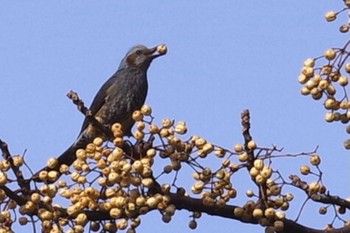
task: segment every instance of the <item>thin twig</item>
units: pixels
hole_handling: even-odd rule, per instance
[[[23,175],[22,171],[18,168],[20,167],[15,166],[13,159],[10,152],[9,151],[7,143],[3,141],[0,138],[0,149],[2,152],[2,156],[3,156],[5,160],[9,162],[12,170],[16,177],[17,182],[18,184],[21,188],[24,193],[30,189],[29,184],[24,178]]]
[[[84,103],[79,97],[77,93],[71,90],[67,93],[67,97],[72,100],[72,101],[77,107],[80,112],[86,117],[89,122],[90,123],[99,130],[110,139],[111,138],[113,138],[113,134],[110,129],[97,120],[92,114],[90,110],[84,105]]]

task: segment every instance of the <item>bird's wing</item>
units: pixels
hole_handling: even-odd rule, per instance
[[[106,100],[108,88],[111,87],[112,83],[114,83],[117,77],[117,75],[115,74],[105,82],[97,93],[91,104],[89,109],[91,112],[92,116],[96,116],[95,115],[101,108],[104,104]],[[85,118],[83,123],[81,129],[80,133],[84,131],[87,127],[89,125],[89,121],[88,118]]]

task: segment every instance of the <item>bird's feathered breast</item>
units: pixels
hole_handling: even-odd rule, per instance
[[[109,125],[117,122],[121,122],[126,120],[129,122],[131,119],[132,112],[138,109],[143,105],[147,95],[148,87],[147,76],[146,72],[143,72],[138,69],[131,67],[120,69],[110,78],[103,84],[94,99],[91,105],[90,110],[93,116],[103,119],[103,124]],[[87,119],[85,119],[81,129],[82,132],[87,127],[89,123]]]

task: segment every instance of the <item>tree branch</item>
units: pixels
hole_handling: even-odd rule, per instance
[[[315,195],[311,195],[311,199],[316,202],[318,202],[326,204],[334,204],[340,206],[346,207],[346,208],[350,209],[350,202],[346,200],[339,197],[340,196],[335,196],[323,194],[313,194]]]

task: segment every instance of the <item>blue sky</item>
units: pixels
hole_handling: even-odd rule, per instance
[[[326,23],[324,17],[325,11],[342,9],[342,1],[327,0],[273,1],[176,1],[170,2],[154,1],[58,1],[3,1],[0,11],[0,81],[1,91],[0,138],[8,143],[12,152],[17,155],[27,149],[26,159],[34,170],[41,168],[50,156],[58,155],[73,142],[80,128],[83,117],[65,95],[70,90],[77,91],[82,99],[89,105],[97,91],[106,79],[115,72],[121,59],[129,48],[136,44],[152,46],[165,42],[170,50],[167,55],[155,61],[149,71],[149,94],[146,102],[153,107],[154,116],[158,122],[167,117],[186,121],[191,134],[198,134],[217,144],[230,148],[236,143],[242,142],[240,123],[240,114],[243,109],[250,108],[252,121],[252,134],[259,145],[269,146],[274,144],[292,153],[311,151],[319,144],[325,181],[331,192],[345,197],[349,195],[348,181],[343,181],[344,177],[348,178],[350,169],[348,153],[341,146],[347,136],[342,125],[325,123],[323,119],[325,112],[321,103],[300,95],[297,79],[303,62],[306,58],[320,56],[328,48],[342,46],[348,37],[338,34],[338,27],[343,22]],[[163,224],[157,212],[145,218],[139,231],[170,232],[187,231],[188,213],[181,210],[170,224]],[[224,232],[228,227],[237,231],[262,232],[262,228],[228,220],[204,216],[198,223],[197,233],[215,230]],[[301,160],[279,160],[279,169],[287,174],[298,172]],[[317,208],[305,213],[303,221],[322,228],[327,222],[309,221],[317,212]],[[158,221],[155,231],[154,221]],[[240,190],[243,197],[245,190]]]

